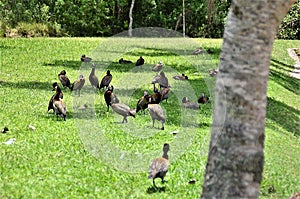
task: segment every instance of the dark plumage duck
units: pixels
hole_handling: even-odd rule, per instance
[[[166,182],[164,179],[168,170],[170,164],[168,156],[169,146],[169,144],[165,143],[163,147],[163,153],[162,157],[157,158],[151,161],[149,168],[149,174],[148,179],[153,179],[153,186],[156,187],[155,183],[155,179],[159,177],[162,181],[162,183]]]
[[[156,120],[162,123],[162,127],[161,130],[164,130],[164,124],[166,120],[166,118],[164,112],[162,108],[159,104],[148,104],[148,108],[151,118],[152,118],[153,126],[154,128],[154,124],[155,120]]]
[[[92,58],[88,57],[87,58],[85,54],[84,53],[81,57],[81,61],[84,62],[91,62]]]
[[[208,49],[207,52],[209,54],[213,54],[214,52],[210,49]]]
[[[54,112],[57,116],[57,120],[58,120],[58,116],[59,116],[65,120],[66,120],[66,106],[63,100],[59,97],[61,92],[60,86],[56,88],[56,93],[53,99],[53,106]]]
[[[183,107],[185,108],[192,109],[196,110],[200,108],[199,106],[200,105],[194,102],[189,101],[187,97],[185,97],[182,99]]]
[[[153,91],[155,92],[151,95],[150,96],[149,100],[149,104],[158,104],[160,103],[162,99],[162,95],[159,91],[155,86],[155,84],[153,84],[153,88],[154,86]]]
[[[167,87],[162,88],[162,90],[160,92],[162,96],[161,99],[161,101],[166,100],[166,104],[169,97],[171,91],[171,87],[169,86]]]
[[[145,115],[145,111],[143,111],[147,108],[148,108],[149,101],[150,99],[150,95],[145,91],[143,96],[138,100],[136,108],[136,113],[138,113],[141,109],[144,113]]]
[[[199,48],[198,48],[192,52],[193,55],[197,55],[200,54],[205,53],[205,50],[201,47]]]
[[[161,70],[163,66],[163,65],[162,61],[160,61],[155,65],[154,66],[152,69],[152,71],[157,72],[161,71]]]
[[[111,76],[110,70],[107,70],[106,75],[102,78],[100,86],[100,89],[105,88],[103,87],[108,87],[112,79],[112,74]]]
[[[130,109],[130,107],[125,104],[119,103],[112,103],[111,106],[114,111],[120,115],[123,116],[123,120],[122,123],[126,122],[127,124],[128,120],[127,122],[127,117],[130,116],[135,117],[135,110]]]
[[[74,82],[71,86],[71,91],[77,91],[79,96],[80,96],[80,92],[85,83],[85,79],[83,75],[81,74],[80,73],[79,79],[74,81]]]
[[[120,60],[119,58],[119,64],[131,64],[133,62],[129,60],[124,60],[122,57]]]
[[[153,78],[152,82],[153,84],[158,83],[160,85],[160,89],[164,88],[162,87],[167,87],[169,86],[168,81],[168,79],[165,74],[164,71],[161,71],[160,74],[158,74]]]
[[[141,55],[140,57],[136,62],[136,66],[140,66],[144,64],[144,60]]]
[[[95,65],[93,62],[92,67],[92,69],[90,74],[89,76],[89,80],[92,86],[98,88],[98,89],[100,88],[99,85],[99,81],[96,75],[95,74]]]
[[[181,75],[173,76],[173,79],[178,80],[188,80],[188,75],[187,77],[184,73]]]
[[[110,107],[112,103],[119,103],[119,99],[117,97],[113,92],[114,87],[111,85],[112,86],[108,86],[104,94],[104,98],[107,106],[107,113],[109,110],[109,105]]]
[[[198,99],[198,103],[205,104],[209,102],[209,97],[207,96],[204,95],[206,94],[202,93],[200,97]]]
[[[8,131],[9,131],[8,127],[5,126],[1,131],[0,129],[0,132],[4,134]]]
[[[52,91],[56,91],[56,93],[50,98],[48,106],[48,113],[50,109],[51,111],[51,109],[54,110],[53,104],[54,98],[57,92],[57,90],[61,91],[60,92],[59,97],[61,99],[63,99],[63,93],[60,88],[58,90],[57,88],[59,87],[58,83],[56,82],[55,81],[52,85],[53,88]]]
[[[71,86],[69,78],[66,76],[66,72],[67,71],[63,70],[58,74],[58,77],[61,83],[64,88],[66,87],[70,88]]]

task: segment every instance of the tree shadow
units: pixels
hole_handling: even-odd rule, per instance
[[[43,63],[43,66],[58,67],[62,67],[74,69],[78,69],[80,68],[82,63],[81,61],[65,60],[54,60],[53,62],[49,63]]]
[[[1,83],[1,87],[15,88],[20,89],[36,89],[47,90],[51,91],[52,89],[52,83],[47,82],[29,81],[24,81],[14,82],[4,81]]]
[[[291,132],[298,136],[300,136],[299,125],[300,111],[281,102],[276,100],[273,98],[268,97],[267,110],[267,118],[273,121],[280,126],[289,132]],[[273,128],[272,125],[271,128]]]
[[[294,66],[284,63],[278,60],[272,58],[271,61],[271,65],[277,68],[279,68],[286,71],[290,71],[291,70],[287,70],[286,67],[292,70],[293,68],[294,70]]]

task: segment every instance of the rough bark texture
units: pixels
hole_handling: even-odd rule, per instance
[[[132,37],[132,29],[133,19],[132,14],[134,6],[135,0],[132,0],[129,12],[129,20],[130,18],[129,25],[128,36],[131,37]]]
[[[273,43],[277,28],[280,22],[295,0],[263,0],[255,1],[233,0],[231,6],[224,34],[224,40],[220,57],[219,72],[217,76],[215,95],[215,103],[214,118],[211,138],[209,155],[206,167],[206,172],[203,187],[202,199],[224,198],[258,198],[260,185],[262,178],[264,159],[263,149],[264,143],[264,134],[266,111],[266,102],[267,82],[269,70],[270,59]]]

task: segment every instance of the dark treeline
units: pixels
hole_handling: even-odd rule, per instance
[[[131,4],[131,0],[0,0],[1,23],[0,36],[111,36],[126,30],[128,30],[129,18],[129,9]],[[230,6],[231,0],[185,0],[185,7],[186,35],[192,37],[218,38],[222,37],[227,14]],[[133,28],[148,27],[161,27],[183,32],[183,19],[182,15],[183,5],[181,0],[136,0],[134,5],[133,14]],[[283,22],[281,28],[278,32],[278,38],[291,39],[299,39],[299,11],[300,7],[298,1]]]

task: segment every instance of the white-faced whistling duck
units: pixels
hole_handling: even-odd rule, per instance
[[[196,110],[200,108],[199,104],[198,104],[194,102],[189,101],[187,97],[185,97],[182,99],[183,107],[187,109],[192,109]]]
[[[207,96],[204,95],[206,94],[202,93],[200,97],[198,99],[198,103],[205,104],[209,102],[209,97]]]
[[[61,98],[59,98],[61,90],[59,86],[56,89],[56,93],[53,99],[53,106],[54,112],[57,117],[57,121],[58,120],[58,116],[59,116],[65,120],[66,120],[66,106],[64,102]]]
[[[140,66],[144,64],[144,60],[141,55],[140,57],[136,62],[136,66]]]
[[[70,88],[71,86],[69,78],[66,76],[66,72],[67,71],[63,70],[58,74],[58,77],[61,83],[64,88],[66,87]]]
[[[91,62],[92,58],[88,57],[87,58],[85,54],[84,53],[81,57],[81,61],[84,62]]]
[[[193,55],[197,55],[200,54],[205,53],[205,50],[201,47],[199,48],[198,48],[192,52]]]
[[[160,74],[155,75],[155,76],[152,81],[153,84],[158,83],[160,87],[161,90],[162,88],[163,87],[167,87],[169,86],[168,81],[168,79],[165,74],[164,71],[161,71]]]
[[[171,89],[171,86],[167,86],[169,87],[163,87],[160,92],[162,96],[161,101],[166,100],[166,104],[169,97]]]
[[[99,81],[96,75],[95,74],[95,65],[93,62],[92,67],[92,69],[90,74],[89,76],[89,80],[93,88],[94,87],[95,87],[99,89],[100,88],[99,85]]]
[[[128,60],[124,60],[122,57],[120,60],[119,58],[119,64],[132,64],[132,61]]]
[[[151,118],[152,118],[153,126],[154,128],[154,121],[156,120],[162,123],[162,127],[161,130],[164,130],[164,124],[166,120],[166,118],[164,112],[162,108],[159,104],[148,104],[148,108]]]
[[[152,69],[152,71],[157,72],[161,71],[161,70],[163,66],[162,60],[161,62],[160,60],[157,64],[156,63]]]
[[[144,95],[140,98],[139,99],[137,103],[136,109],[136,113],[138,113],[141,109],[144,113],[145,115],[145,111],[144,111],[147,107],[148,109],[148,104],[150,99],[150,95],[145,91],[144,90]]]
[[[112,103],[111,106],[114,111],[120,115],[123,116],[123,119],[122,123],[126,122],[127,124],[128,120],[127,122],[127,117],[130,116],[135,117],[135,110],[131,109],[130,108],[130,107],[125,104],[121,103]]]
[[[212,77],[217,75],[218,74],[218,70],[216,69],[213,69],[209,70],[209,75]]]
[[[100,88],[98,89],[101,89],[105,87],[108,87],[110,83],[112,80],[112,76],[110,72],[110,70],[107,70],[106,74],[102,79],[100,84]]]
[[[74,82],[71,86],[71,91],[77,91],[79,96],[80,96],[80,92],[85,83],[85,79],[83,75],[81,74],[80,73],[79,79],[74,81]]]
[[[168,156],[169,146],[169,144],[165,143],[163,147],[163,153],[162,157],[157,158],[151,161],[149,168],[149,172],[148,179],[153,179],[153,186],[156,187],[155,183],[155,179],[159,177],[162,181],[162,183],[166,182],[164,179],[168,170],[170,164]]]
[[[188,75],[187,77],[184,73],[181,75],[173,76],[173,79],[178,80],[188,80]]]
[[[104,94],[104,98],[107,106],[107,113],[109,110],[109,105],[110,107],[112,103],[119,103],[119,99],[117,97],[113,92],[114,87],[111,85],[112,86],[108,86]]]

